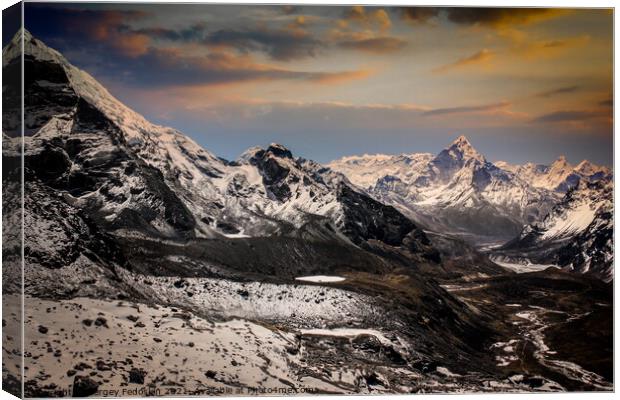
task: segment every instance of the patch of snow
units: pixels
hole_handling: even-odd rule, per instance
[[[592,204],[585,202],[573,209],[569,209],[565,214],[553,220],[553,221],[543,235],[541,239],[547,239],[551,238],[564,237],[580,232],[587,228],[590,223],[594,220],[596,209]]]
[[[341,282],[346,280],[346,278],[337,276],[332,276],[319,275],[315,276],[308,276],[294,278],[297,279],[295,280],[302,281],[318,283],[322,283]]]
[[[389,345],[394,344],[392,341],[385,337],[385,336],[382,332],[372,329],[363,329],[345,328],[323,329],[318,328],[316,329],[301,329],[300,331],[302,335],[309,336],[328,336],[339,337],[354,338],[361,335],[368,335],[376,337],[381,343],[385,345]]]
[[[528,260],[522,263],[516,262],[510,262],[497,257],[490,257],[491,261],[505,268],[507,268],[518,273],[526,273],[546,270],[546,269],[551,267],[560,268],[556,265],[552,264],[533,264]]]
[[[223,235],[229,238],[250,238],[251,236],[240,232],[239,233],[231,234],[225,234]]]
[[[439,366],[441,367],[436,367],[436,371],[441,374],[447,377],[461,377],[462,375],[451,372],[448,368]]]
[[[89,375],[93,370],[97,372],[96,380],[101,382],[97,396],[114,395],[112,390],[138,389],[151,385],[156,388],[176,387],[190,393],[211,394],[208,390],[242,387],[296,387],[296,377],[292,374],[291,363],[298,363],[298,357],[287,353],[285,349],[297,342],[293,334],[240,319],[216,322],[180,312],[176,309],[137,303],[76,298],[71,300],[51,301],[28,297],[24,300],[27,304],[24,335],[30,356],[26,358],[25,379],[35,381],[46,375],[45,383],[52,382],[60,387],[71,387],[74,377],[67,372],[72,370],[79,375]],[[128,382],[127,377],[132,369],[145,371],[144,384]],[[16,323],[14,313],[10,323]],[[46,327],[44,334],[38,327]]]
[[[191,278],[155,277],[132,273],[119,267],[118,273],[126,283],[135,287],[148,297],[163,304],[170,304],[193,310],[198,313],[257,320],[282,321],[306,328],[323,327],[327,323],[331,324],[341,322],[343,314],[352,318],[373,315],[379,312],[372,307],[373,301],[367,296],[333,287],[315,285],[254,282],[237,282],[225,279],[209,278]],[[213,272],[217,274],[217,269],[213,267]]]
[[[469,291],[481,289],[488,287],[488,284],[482,283],[483,284],[477,283],[473,283],[471,284],[445,284],[439,285],[444,289],[449,292],[454,292]]]

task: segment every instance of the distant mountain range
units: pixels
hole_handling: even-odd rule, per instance
[[[597,182],[611,182],[613,173],[607,168],[584,161],[577,166],[571,166],[563,156],[550,165],[538,165],[529,163],[524,165],[511,165],[505,162],[490,162],[473,147],[466,137],[460,136],[449,146],[436,155],[426,153],[393,155],[370,155],[346,157],[329,163],[329,167],[344,174],[353,182],[381,201],[395,206],[406,215],[419,222],[430,230],[446,232],[463,237],[474,244],[500,242],[509,240],[518,235],[524,226],[543,220],[567,192],[581,184]],[[598,205],[591,204],[595,211]]]

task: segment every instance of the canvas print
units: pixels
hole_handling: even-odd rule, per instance
[[[3,183],[3,389],[22,397],[224,396],[599,391],[613,391],[613,9],[430,7],[25,2],[3,10]]]

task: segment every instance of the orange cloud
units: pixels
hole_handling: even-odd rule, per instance
[[[137,57],[147,53],[150,43],[150,39],[147,35],[141,34],[127,34],[121,35],[115,34],[113,44],[120,52],[127,56],[132,57]]]
[[[519,25],[524,25],[536,23],[551,19],[569,13],[569,10],[556,8],[510,8],[492,7],[488,8],[482,7],[450,7],[446,8],[430,7],[406,7],[401,9],[401,15],[404,20],[414,24],[423,23],[443,16],[449,21],[453,23],[465,26],[474,26],[491,28],[496,29],[509,29]]]
[[[321,73],[315,76],[311,76],[308,80],[316,83],[323,84],[339,84],[355,80],[360,80],[365,79],[374,74],[374,70],[357,70],[355,71],[350,71],[327,73]]]
[[[433,70],[434,73],[443,73],[458,69],[475,65],[482,65],[486,64],[495,57],[495,52],[487,49],[483,49],[469,56],[460,59],[454,62],[438,67]]]
[[[498,29],[502,29],[511,28],[518,25],[525,25],[537,23],[564,15],[570,12],[570,10],[555,8],[470,8],[455,7],[446,9],[447,18],[452,22],[464,25],[487,27]]]
[[[340,22],[341,25],[348,25],[348,22],[354,22],[366,28],[376,28],[381,31],[385,31],[391,28],[392,25],[391,20],[387,12],[381,8],[375,9],[368,11],[362,6],[353,6],[349,11],[345,13],[344,23]]]
[[[124,28],[128,21],[132,21],[144,18],[149,14],[139,11],[129,11],[107,10],[94,11],[86,10],[69,10],[67,17],[72,19],[66,22],[61,19],[58,23],[67,25],[67,29],[78,35],[85,35],[97,41],[105,42],[112,47],[127,56],[134,57],[145,54],[150,43],[150,38],[144,34],[124,32]]]
[[[541,40],[516,44],[513,49],[514,52],[526,58],[552,58],[560,55],[571,49],[582,47],[588,44],[590,40],[589,35],[579,36],[556,40]]]
[[[511,103],[506,101],[502,101],[497,103],[487,104],[472,106],[465,106],[442,108],[432,109],[425,111],[423,115],[428,116],[442,115],[457,114],[483,114],[494,113],[508,109],[511,105]]]
[[[373,38],[354,40],[349,40],[339,43],[339,46],[343,48],[367,52],[369,53],[382,54],[392,53],[400,50],[407,45],[407,41],[392,37],[376,37],[378,38]]]
[[[128,11],[104,10],[95,12],[86,10],[77,11],[72,10],[68,13],[74,13],[76,17],[68,28],[72,30],[86,34],[95,39],[100,40],[106,40],[112,36],[122,26],[128,21],[142,18],[149,14],[138,11]]]
[[[400,9],[401,13],[401,18],[407,22],[414,24],[423,24],[428,22],[433,19],[438,17],[441,9],[434,7],[404,7]]]
[[[400,50],[407,45],[407,41],[396,37],[386,35],[383,33],[391,27],[391,22],[388,14],[382,9],[378,9],[368,12],[363,6],[354,6],[345,13],[345,19],[336,20],[336,28],[332,29],[328,34],[328,38],[342,48],[377,54],[383,54],[392,53]],[[357,30],[360,25],[363,29]]]
[[[307,28],[317,19],[315,16],[307,15],[297,15],[293,21],[286,25],[286,28],[291,31],[301,33],[305,33]]]
[[[186,48],[180,46],[167,48],[148,48],[147,53],[135,60],[138,66],[148,64],[149,68],[143,69],[140,74],[133,77],[133,83],[139,86],[143,85],[164,87],[199,86],[210,86],[214,87],[225,86],[245,85],[256,82],[284,81],[295,82],[309,82],[317,84],[340,84],[348,81],[364,79],[372,74],[372,70],[332,71],[310,71],[287,69],[273,64],[257,62],[250,53],[240,54],[232,49],[219,48],[213,49],[206,55],[191,55],[186,53]]]

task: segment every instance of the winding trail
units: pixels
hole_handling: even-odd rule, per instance
[[[549,313],[564,313],[559,311],[551,310],[540,307],[532,307],[526,311],[521,311],[515,314],[519,318],[529,321],[531,324],[523,333],[523,337],[534,345],[536,349],[533,354],[540,364],[563,375],[569,379],[589,385],[599,390],[609,391],[613,391],[614,386],[603,377],[593,372],[587,370],[575,363],[551,358],[555,353],[546,345],[544,338],[544,331],[553,325],[545,322],[542,316]],[[568,320],[573,320],[581,318],[589,314],[587,313],[568,316]]]

